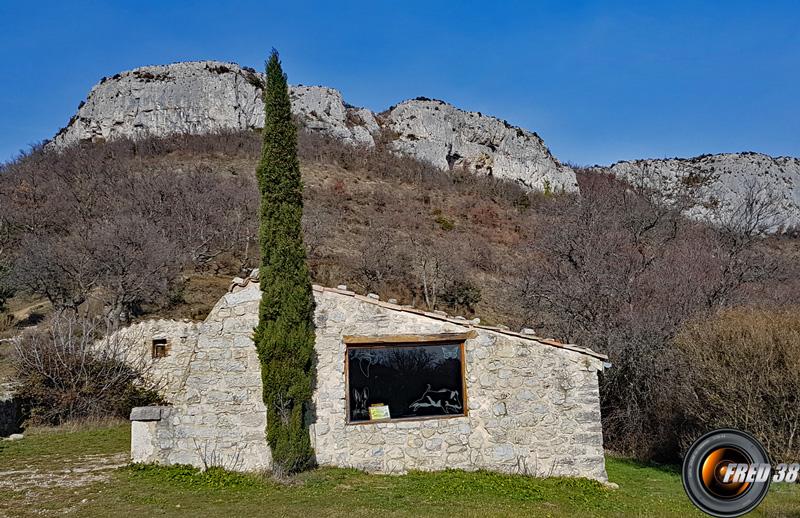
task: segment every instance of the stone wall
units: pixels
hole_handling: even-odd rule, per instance
[[[171,401],[174,396],[180,393],[186,381],[197,340],[200,323],[187,320],[180,321],[160,319],[141,322],[120,330],[111,337],[98,342],[97,346],[103,346],[111,339],[112,346],[125,353],[126,359],[129,363],[142,369],[146,377],[156,386],[167,401]],[[153,339],[167,339],[167,356],[155,358],[152,355]]]
[[[149,433],[149,440],[141,440],[136,435],[132,440],[142,444],[150,443],[154,446],[132,451],[133,462],[155,462],[166,464],[218,465],[232,470],[250,470],[269,469],[271,462],[271,456],[265,440],[266,414],[262,399],[260,366],[251,337],[253,329],[257,323],[260,292],[256,283],[250,283],[246,288],[226,295],[217,304],[201,326],[186,381],[172,399],[173,409],[158,420],[148,420],[145,427],[135,420],[133,432]],[[144,456],[138,452],[153,452]]]
[[[535,339],[382,302],[343,291],[315,288],[317,338],[316,342],[318,378],[314,398],[311,432],[318,463],[384,473],[402,473],[410,469],[433,470],[452,468],[469,470],[484,469],[541,476],[562,475],[606,480],[602,444],[597,373],[602,367],[602,356],[578,348]],[[266,414],[262,400],[259,362],[251,338],[261,294],[254,281],[222,298],[201,326],[185,385],[175,397],[173,408],[133,416],[134,462],[186,463],[198,466],[218,465],[237,470],[269,469],[271,460],[265,438]],[[468,415],[438,419],[358,424],[346,423],[344,366],[345,354],[343,335],[430,334],[470,331],[477,333],[465,342]]]

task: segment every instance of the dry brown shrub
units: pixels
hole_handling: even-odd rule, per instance
[[[116,333],[114,324],[107,319],[95,318],[65,310],[54,314],[44,326],[29,330],[15,341],[12,359],[15,368],[16,394],[21,399],[30,424],[41,425],[59,425],[65,422],[113,418],[127,418],[132,407],[145,405],[160,401],[158,382],[152,382],[148,375],[151,364],[145,355],[137,352],[134,346],[137,337]]]
[[[697,319],[686,324],[677,335],[675,343],[683,357],[685,373],[682,385],[684,391],[681,406],[688,422],[683,434],[684,444],[696,438],[700,432],[723,427],[732,427],[747,431],[759,439],[776,461],[796,461],[800,456],[800,306],[780,309],[735,308],[723,311],[711,319]]]

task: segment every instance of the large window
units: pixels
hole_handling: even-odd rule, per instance
[[[388,419],[428,418],[466,415],[466,396],[464,378],[464,363],[463,342],[443,336],[437,341],[429,336],[425,342],[398,342],[382,343],[347,343],[347,401],[348,421],[354,423]],[[369,341],[365,337],[362,342]]]

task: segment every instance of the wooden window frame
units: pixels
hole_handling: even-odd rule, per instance
[[[379,335],[375,336],[347,335],[343,337],[345,348],[344,356],[345,378],[345,424],[354,426],[396,422],[423,421],[437,419],[451,419],[469,417],[468,402],[465,341],[478,336],[474,330],[466,333],[448,333],[425,335],[410,334],[406,335]],[[460,358],[463,401],[463,412],[458,414],[392,418],[375,420],[351,421],[350,402],[349,350],[356,348],[375,349],[431,345],[442,344],[458,345]]]

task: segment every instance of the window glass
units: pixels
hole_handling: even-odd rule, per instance
[[[389,418],[393,419],[435,416],[464,415],[464,403],[461,343],[438,343],[423,345],[349,346],[347,350],[348,372],[348,397],[349,421],[355,422]]]

